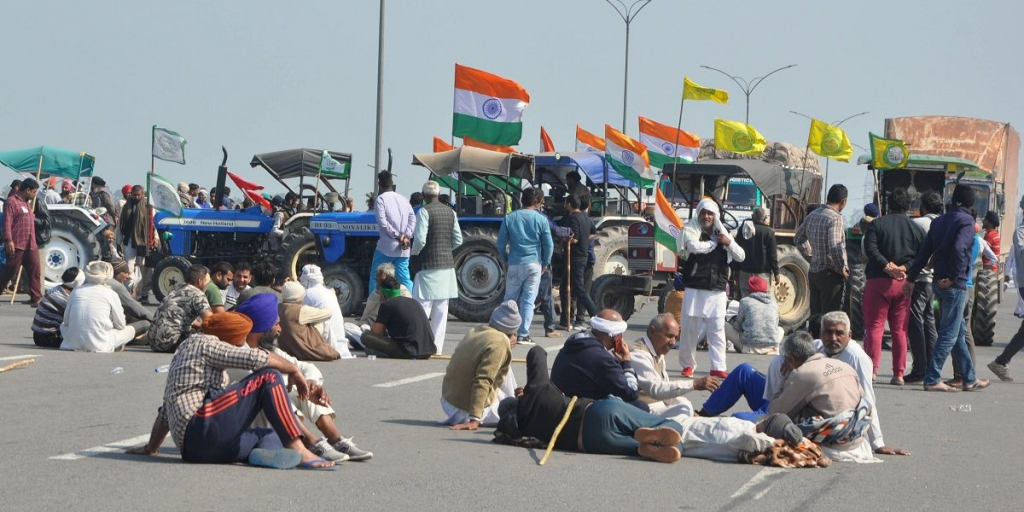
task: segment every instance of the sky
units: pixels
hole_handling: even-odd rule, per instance
[[[248,166],[253,154],[299,147],[324,148],[353,154],[353,193],[358,202],[372,189],[379,3],[374,1],[112,1],[90,2],[37,0],[4,6],[6,24],[0,35],[6,71],[0,82],[0,151],[48,144],[96,155],[96,171],[115,189],[126,183],[143,183],[150,168],[151,125],[174,129],[187,138],[186,165],[157,161],[155,171],[171,180],[213,185],[223,146],[227,147],[229,169],[274,191],[282,190],[266,173]],[[750,121],[767,139],[805,145],[809,121],[788,112],[794,110],[831,122],[867,110],[843,125],[853,143],[868,146],[868,131],[882,132],[885,118],[914,115],[954,115],[1024,123],[1024,103],[1019,100],[1024,70],[1017,62],[1022,41],[1018,25],[1024,8],[1019,2],[886,1],[834,2],[784,0],[768,3],[653,0],[631,24],[627,135],[638,137],[637,115],[675,125],[683,77],[731,92],[731,103],[687,102],[682,127],[705,138],[713,136],[713,118],[744,120],[744,96],[727,77],[699,67],[703,63],[749,79],[790,63],[798,66],[768,77],[751,96]],[[545,126],[559,151],[573,150],[575,125],[600,134],[605,123],[622,128],[624,22],[604,0],[388,0],[385,17],[383,146],[392,148],[399,192],[412,193],[428,178],[425,170],[410,165],[413,153],[431,151],[432,136],[450,139],[454,66],[458,62],[518,81],[532,96],[524,117],[523,152],[537,152],[539,126]],[[829,181],[849,186],[851,207],[863,205],[868,174],[863,166],[831,162]],[[0,178],[13,179],[14,173],[4,168]]]

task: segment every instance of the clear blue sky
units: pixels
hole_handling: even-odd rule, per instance
[[[156,124],[180,131],[188,140],[186,166],[157,161],[157,172],[173,180],[212,185],[222,144],[229,149],[229,168],[251,180],[273,186],[268,176],[247,166],[254,153],[304,146],[351,152],[354,156],[354,196],[370,190],[373,160],[378,2],[179,1],[175,2],[106,1],[90,2],[38,0],[7,5],[0,39],[6,72],[0,83],[0,150],[48,144],[97,155],[97,172],[112,184],[143,183],[150,164],[150,126]],[[674,125],[683,76],[733,92],[730,105],[692,102],[686,106],[683,128],[708,138],[715,116],[743,120],[744,98],[728,78],[698,67],[703,63],[749,78],[791,62],[799,65],[767,79],[752,96],[751,123],[769,139],[804,144],[809,121],[787,112],[794,110],[832,121],[866,110],[871,113],[844,124],[853,142],[866,147],[868,130],[881,131],[885,117],[944,114],[977,117],[1018,124],[1022,119],[1019,19],[1024,10],[1017,2],[887,1],[837,2],[802,1],[706,3],[677,0],[654,0],[632,24],[628,134],[637,135],[637,114]],[[575,124],[600,134],[604,123],[621,125],[624,23],[603,0],[439,0],[433,1],[389,0],[386,17],[384,146],[393,148],[401,192],[417,190],[427,173],[409,165],[412,153],[431,151],[431,136],[450,136],[454,62],[477,67],[520,81],[533,97],[524,119],[523,151],[536,152],[539,126],[546,126],[559,150],[573,147]],[[833,163],[831,179],[850,186],[852,206],[863,204],[864,167]]]

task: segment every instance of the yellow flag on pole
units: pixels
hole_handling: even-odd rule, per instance
[[[816,119],[812,119],[807,144],[812,151],[821,156],[843,162],[848,162],[854,152],[851,144],[844,131],[838,127]]]
[[[743,154],[760,154],[766,149],[766,142],[762,135],[751,126],[737,121],[715,119],[715,145],[717,149]]]
[[[888,139],[880,137],[872,133],[869,133],[872,162],[873,168],[883,170],[901,168],[905,167],[909,159],[909,151],[905,142],[898,139]]]
[[[728,92],[723,90],[705,87],[692,82],[688,77],[684,77],[683,99],[700,101],[709,100],[722,104],[727,104],[729,97]]]

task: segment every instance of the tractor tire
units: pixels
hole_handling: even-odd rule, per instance
[[[847,244],[848,261],[850,276],[847,282],[844,300],[851,323],[850,329],[852,338],[858,340],[864,340],[863,294],[866,282],[865,270],[866,266],[861,257],[861,241],[852,241]]]
[[[497,249],[497,226],[493,229],[480,226],[473,226],[463,229],[463,244],[454,251],[455,268],[459,293],[459,297],[449,302],[450,313],[461,321],[470,322],[487,322],[494,308],[502,302],[504,296],[506,275],[506,267],[499,257]]]
[[[780,325],[788,333],[802,327],[810,315],[809,284],[809,264],[794,246],[788,245],[777,245],[777,256],[780,272],[780,282],[775,288],[775,299],[779,306],[779,315]]]
[[[44,269],[44,289],[62,283],[61,276],[68,268],[77,267],[82,271],[89,262],[101,259],[101,247],[96,237],[81,223],[71,218],[60,216],[51,216],[51,239],[43,248],[43,259],[41,263]],[[23,284],[28,281],[23,279]]]
[[[594,276],[595,280],[591,287],[591,292],[596,289],[596,280],[599,276],[611,274],[616,275],[628,275],[628,228],[624,226],[613,226],[599,231],[594,250],[595,254]]]
[[[173,290],[181,284],[185,282],[185,277],[192,263],[188,258],[177,256],[169,256],[164,258],[158,263],[153,272],[151,286],[153,292],[158,302],[162,302],[165,297]]]
[[[356,318],[361,316],[366,296],[368,285],[355,270],[346,265],[328,265],[323,270],[324,286],[336,293],[342,313],[347,317]]]
[[[606,274],[596,278],[592,285],[591,291],[597,310],[611,309],[617,311],[622,317],[623,321],[628,321],[634,312],[635,299],[634,295],[620,291],[621,287],[619,283],[621,276],[613,274]]]
[[[983,269],[978,273],[975,283],[975,299],[971,326],[976,346],[991,346],[994,341],[994,336],[999,289],[999,275],[989,269]]]
[[[320,258],[318,254],[315,235],[310,232],[308,228],[301,227],[283,237],[279,250],[274,258],[275,265],[279,270],[279,275],[283,277],[289,277],[294,280],[298,280],[304,265],[311,263],[319,263]]]

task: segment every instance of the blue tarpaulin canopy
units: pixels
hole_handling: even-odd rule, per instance
[[[41,173],[46,176],[54,176],[77,179],[84,175],[92,175],[95,159],[84,152],[76,152],[48,146],[41,146],[27,149],[0,152],[0,163],[16,171],[23,172],[35,172],[41,169]]]
[[[537,170],[537,176],[540,177],[542,170],[554,172],[558,179],[564,182],[565,175],[577,169],[581,169],[594,184],[603,184],[605,180],[605,171],[607,165],[608,184],[634,188],[638,187],[635,183],[623,177],[607,164],[603,153],[579,152],[569,152],[561,153],[547,152],[535,155],[535,163]]]

